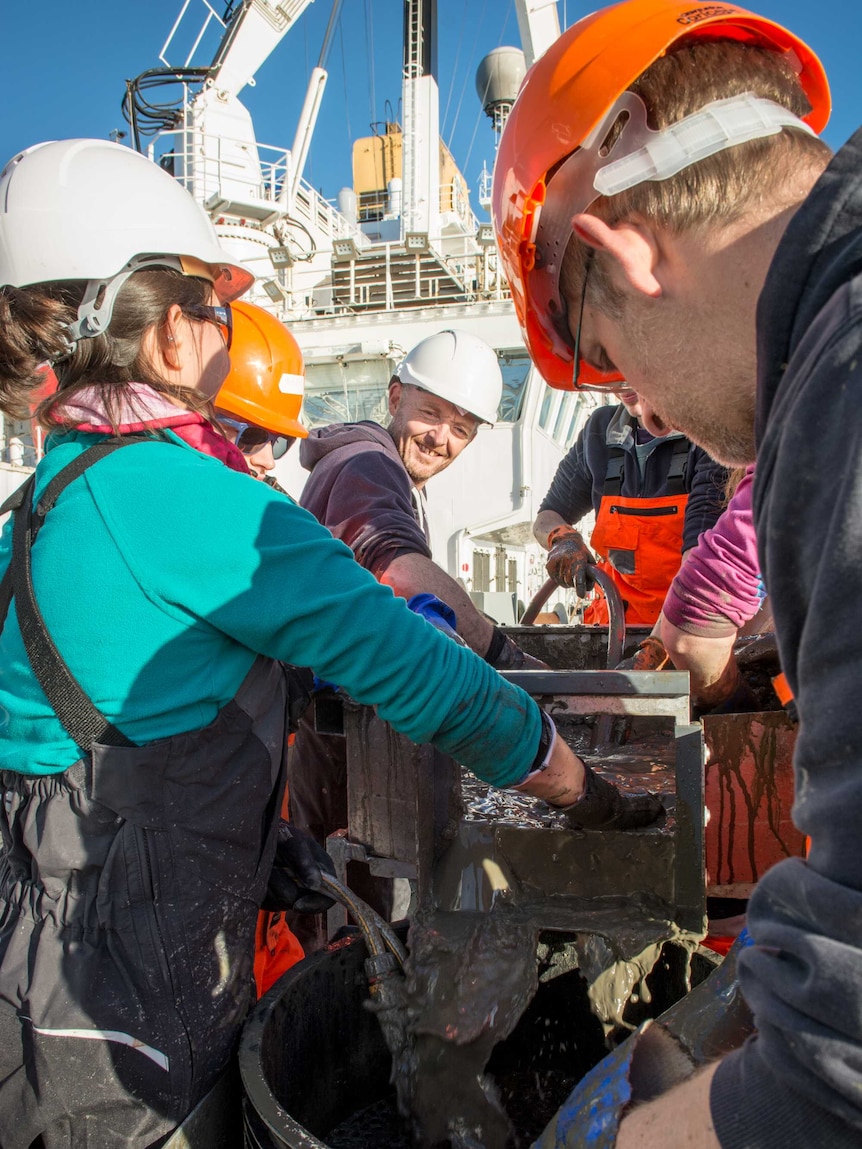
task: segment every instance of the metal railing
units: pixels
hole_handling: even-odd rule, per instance
[[[274,213],[297,218],[311,230],[329,239],[352,237],[360,248],[367,245],[367,239],[358,227],[344,216],[302,178],[293,201],[289,201],[288,190],[292,176],[292,157],[289,149],[197,131],[185,112],[183,127],[159,133],[148,146],[148,156],[171,174],[204,206],[221,201],[226,204],[245,202],[251,206],[270,207]]]
[[[464,229],[465,234],[474,235],[478,229],[478,221],[470,206],[469,197],[469,190],[463,180],[455,180],[450,183],[440,185],[440,197],[439,208],[442,215],[449,214],[454,214]]]

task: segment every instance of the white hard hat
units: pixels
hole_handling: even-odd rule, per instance
[[[97,335],[108,326],[116,293],[132,272],[151,266],[169,266],[211,279],[220,303],[231,301],[247,290],[255,277],[222,249],[210,218],[179,183],[147,158],[117,143],[93,139],[73,139],[38,144],[14,156],[0,173],[0,284],[21,287],[47,282],[81,280],[89,282],[71,334],[73,338]]]
[[[502,395],[503,381],[498,359],[494,350],[482,339],[465,331],[444,330],[423,340],[412,349],[396,368],[395,374],[404,384],[412,384],[444,399],[482,421],[494,424]]]

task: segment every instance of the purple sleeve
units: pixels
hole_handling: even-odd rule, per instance
[[[754,466],[749,466],[732,499],[714,527],[703,533],[671,584],[663,608],[664,615],[672,625],[685,632],[704,637],[722,637],[732,634],[756,614],[764,598],[752,512],[752,489]]]
[[[380,451],[368,450],[349,457],[338,471],[329,491],[328,501],[322,520],[334,536],[344,542],[353,550],[356,560],[379,579],[394,559],[404,554],[418,554],[431,558],[431,551],[424,533],[417,520],[411,497],[409,480],[399,461]]]

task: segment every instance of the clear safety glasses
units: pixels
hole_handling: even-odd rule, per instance
[[[567,362],[573,345],[558,284],[567,247],[572,237],[572,218],[588,209],[599,196],[611,197],[647,181],[662,181],[700,160],[743,142],[776,134],[787,126],[814,135],[811,128],[787,109],[750,92],[712,102],[660,132],[649,127],[646,107],[637,95],[627,90],[620,95],[580,147],[555,169],[536,212],[532,242],[535,254],[524,274],[536,313],[549,317],[545,332],[557,357]],[[608,377],[584,364],[582,382],[579,369],[574,370],[573,385],[575,390],[617,391],[625,388],[619,378]],[[585,282],[580,311],[582,317],[587,288]]]
[[[589,249],[586,257],[583,283],[573,350],[573,390],[578,391],[594,391],[606,393],[617,393],[629,389],[626,381],[616,374],[606,376],[582,362],[580,347],[582,326],[590,272],[594,262],[594,249]]]
[[[581,371],[581,360],[580,347],[582,326],[589,276],[593,261],[593,249],[589,249],[585,265],[582,292],[580,301],[577,326],[573,350],[573,387],[578,390]]]

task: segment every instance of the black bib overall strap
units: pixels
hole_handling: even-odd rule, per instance
[[[34,673],[52,708],[68,733],[81,749],[88,752],[95,743],[118,746],[135,745],[97,709],[74,677],[48,632],[36,600],[32,580],[31,549],[46,516],[66,487],[102,458],[125,446],[144,441],[145,437],[129,437],[105,441],[86,450],[58,473],[48,484],[37,505],[33,506],[35,483],[33,475],[7,500],[3,507],[14,511],[13,544],[11,561],[0,588],[0,630],[4,624],[11,599],[15,598],[18,621],[24,645]]]
[[[673,496],[684,494],[686,490],[685,485],[691,444],[687,438],[675,439],[667,473],[664,495]],[[602,496],[619,497],[621,493],[625,464],[626,451],[618,447],[610,447]]]
[[[0,1143],[4,1149],[65,1149],[85,1143],[93,1149],[151,1149],[172,1132],[220,1077],[231,1057],[253,996],[254,931],[273,861],[286,772],[287,679],[279,662],[258,655],[236,692],[207,725],[140,745],[133,744],[91,703],[52,642],[33,597],[29,554],[47,513],[66,486],[100,458],[145,437],[100,442],[53,478],[34,507],[32,479],[15,496],[10,592],[29,659],[46,695],[83,756],[60,773],[29,773],[0,769],[0,1066]],[[41,543],[49,562],[54,544],[51,530]],[[70,586],[70,606],[82,607]]]
[[[49,482],[35,510],[35,514],[28,510],[32,520],[30,544],[34,541],[49,509],[53,507],[62,491],[93,464],[121,447],[148,440],[151,436],[131,435],[119,440],[104,441],[86,450],[62,470]],[[31,505],[36,476],[33,472],[0,506],[0,515],[16,512],[26,504],[29,510]],[[12,579],[12,565],[11,562],[0,581],[0,633],[4,626],[13,594]]]
[[[666,494],[670,496],[686,494],[686,480],[691,443],[686,438],[681,438],[675,441],[666,481]]]
[[[616,497],[620,496],[625,465],[626,452],[622,448],[616,447],[610,447],[608,454],[608,459],[603,490],[603,496]]]
[[[31,498],[35,479],[35,473],[30,475],[26,481],[6,498],[0,507],[0,515],[15,512],[20,508],[25,499]],[[12,597],[12,570],[10,562],[0,582],[0,634],[4,627]]]

